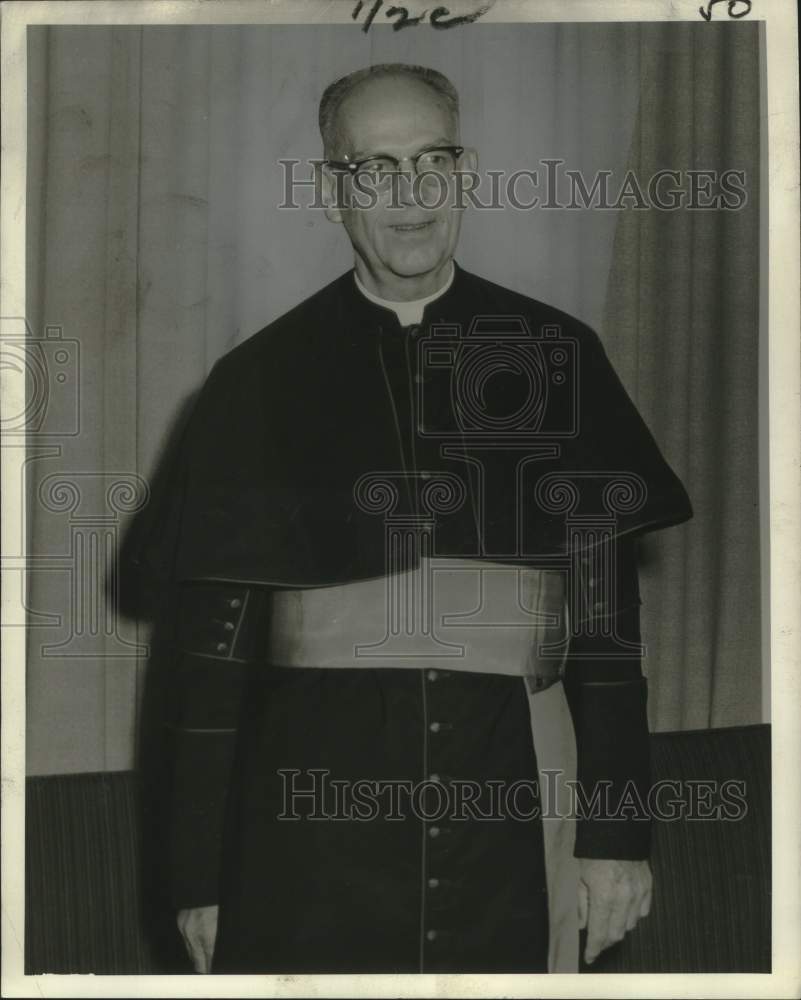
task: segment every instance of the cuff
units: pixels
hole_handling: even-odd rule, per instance
[[[170,902],[175,909],[212,905],[218,903],[223,830],[228,789],[235,744],[235,734],[190,732],[174,731],[174,769],[167,835],[167,866]]]
[[[649,858],[651,845],[651,822],[647,807],[650,778],[650,752],[646,710],[647,689],[645,677],[623,680],[567,681],[566,690],[576,732],[577,750],[577,777],[575,801],[577,819],[575,857],[637,860]]]

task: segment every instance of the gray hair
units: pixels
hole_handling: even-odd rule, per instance
[[[418,65],[399,63],[384,63],[370,66],[353,72],[331,83],[322,94],[319,106],[318,122],[325,150],[329,152],[334,148],[336,136],[336,121],[339,109],[346,97],[363,81],[385,77],[405,77],[417,80],[429,86],[442,101],[452,117],[454,124],[458,124],[459,114],[459,98],[457,90],[445,75],[436,70]]]

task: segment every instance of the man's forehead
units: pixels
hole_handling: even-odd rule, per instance
[[[379,145],[388,151],[388,145],[401,146],[418,141],[440,140],[456,138],[453,117],[445,103],[430,86],[420,81],[403,77],[386,77],[366,81],[344,100],[339,110],[339,131],[342,139],[353,153]]]

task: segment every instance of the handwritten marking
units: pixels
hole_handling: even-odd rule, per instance
[[[711,0],[707,7],[699,7],[699,12],[704,19],[708,22],[712,19],[712,12],[714,5],[722,3],[727,3],[727,13],[730,18],[737,19],[744,17],[751,12],[752,6],[751,0]],[[740,4],[745,8],[737,14],[736,9]]]
[[[417,16],[411,16],[407,7],[395,5],[384,8],[385,0],[374,0],[367,12],[361,27],[364,34],[368,32],[379,13],[383,10],[384,17],[391,22],[394,31],[418,25],[427,18],[431,26],[439,31],[475,22],[491,8],[494,2],[486,3],[473,12],[465,15],[453,16],[447,6],[437,6],[431,10],[425,9]],[[364,0],[358,0],[352,11],[352,20],[357,21],[365,9]],[[749,1],[747,0],[729,0],[733,3]],[[722,0],[712,0],[713,4]]]

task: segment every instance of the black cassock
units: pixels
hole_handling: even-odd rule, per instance
[[[431,775],[482,782],[528,780],[538,774],[524,678],[453,670],[285,667],[266,656],[272,590],[329,586],[415,569],[419,547],[388,543],[388,524],[422,525],[428,554],[557,570],[569,581],[573,632],[563,677],[576,733],[579,780],[588,788],[607,779],[619,793],[630,780],[643,790],[649,779],[645,682],[638,657],[620,654],[618,639],[639,642],[636,537],[691,517],[690,503],[610,365],[596,335],[573,317],[456,268],[451,288],[427,305],[421,325],[401,329],[395,313],[365,299],[348,272],[221,359],[208,378],[188,423],[168,486],[154,502],[137,562],[162,597],[158,646],[165,681],[164,866],[174,907],[221,904],[214,972],[544,972],[549,945],[541,822],[515,819],[430,822],[419,818],[339,819],[329,786],[325,818],[309,818],[320,800],[295,796],[296,819],[286,819],[286,789],[310,790],[320,770],[341,781],[418,782]],[[649,856],[649,824],[599,817],[578,822],[576,856],[639,859]],[[588,590],[585,569],[601,561],[612,573],[600,600]],[[528,682],[545,688],[558,678],[548,671]],[[586,626],[614,620],[613,631]]]

